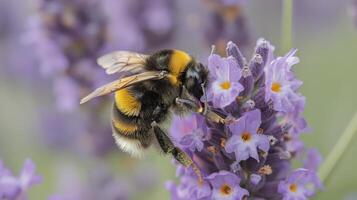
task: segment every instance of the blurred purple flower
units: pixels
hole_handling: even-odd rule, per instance
[[[204,181],[200,186],[194,176],[193,176],[187,176],[182,179],[182,182],[178,187],[174,182],[170,181],[166,183],[166,187],[171,193],[171,199],[174,200],[196,199],[204,199],[208,198],[211,194],[211,187],[208,181]],[[188,173],[190,173],[193,175],[193,171],[189,171]]]
[[[292,160],[299,155],[303,155],[305,148],[304,144],[300,139],[300,134],[307,129],[307,125],[302,115],[304,108],[305,98],[296,92],[301,83],[295,80],[291,65],[296,63],[297,58],[293,57],[294,50],[282,58],[275,59],[273,54],[274,48],[269,42],[263,39],[259,39],[252,57],[249,63],[235,43],[229,42],[226,49],[228,58],[222,58],[213,54],[209,58],[209,67],[213,81],[210,85],[209,103],[213,109],[226,116],[231,116],[236,119],[232,124],[228,125],[217,124],[206,121],[202,125],[193,124],[193,119],[185,119],[179,122],[174,120],[173,127],[186,127],[191,131],[184,130],[180,134],[180,128],[173,129],[174,138],[182,138],[194,129],[202,129],[204,137],[199,141],[200,136],[194,139],[188,139],[188,144],[199,144],[200,148],[185,149],[202,172],[204,181],[208,181],[203,188],[198,187],[197,178],[190,168],[185,170],[180,164],[177,169],[177,175],[180,179],[180,184],[169,183],[168,187],[173,199],[222,199],[217,197],[224,194],[227,199],[241,199],[245,196],[249,199],[280,199],[290,195],[289,190],[283,190],[286,185],[298,181],[292,170]],[[242,72],[238,73],[232,73],[228,75],[236,74],[234,78],[228,80],[241,86],[245,90],[228,95],[230,99],[217,104],[213,97],[217,96],[217,91],[211,89],[215,81],[221,80],[215,77],[228,77],[223,75],[231,65]],[[291,92],[285,92],[276,98],[288,99],[290,104],[284,113],[280,107],[274,106],[274,99],[266,98],[266,83],[271,83],[267,80],[283,80],[288,83],[296,81],[300,83],[289,85]],[[318,179],[315,173],[316,165],[312,162],[313,166],[304,166],[309,169],[297,170],[298,174],[308,170],[306,181],[297,182],[301,188],[307,191],[311,182],[317,185]],[[309,159],[314,159],[315,155],[311,151],[308,155]],[[195,190],[200,190],[201,196],[193,195]],[[292,92],[297,98],[289,99]],[[314,187],[310,192],[321,187]],[[285,79],[279,78],[286,75]]]
[[[157,181],[157,170],[153,166],[147,165],[143,167],[136,167],[132,169],[132,174],[123,175],[114,174],[107,165],[96,161],[96,163],[90,171],[84,171],[74,165],[59,163],[57,183],[56,189],[57,189],[56,193],[49,198],[52,200],[72,200],[85,199],[90,200],[105,199],[122,200],[133,199],[136,194],[135,186],[144,192],[151,189]]]
[[[76,83],[75,84],[74,80],[68,77],[60,77],[54,80],[54,92],[56,97],[57,105],[58,109],[61,111],[70,111],[75,109],[78,105],[78,100],[80,99],[79,95],[79,91],[80,89]]]
[[[298,57],[293,57],[297,50],[292,50],[283,57],[279,57],[275,59],[267,65],[265,73],[266,73],[266,79],[265,83],[266,87],[266,101],[272,99],[275,110],[283,112],[291,112],[295,105],[295,101],[298,101],[300,97],[295,91],[302,85],[302,81],[296,80],[291,69],[292,65],[297,64],[299,61]]]
[[[350,8],[350,12],[352,17],[353,22],[356,28],[357,26],[357,0],[352,0]]]
[[[233,41],[238,44],[242,47],[248,46],[250,42],[250,32],[247,24],[247,20],[242,11],[244,6],[245,0],[205,0],[203,1],[209,9],[208,16],[205,18],[207,19],[204,25],[204,33],[208,44],[214,44],[220,54],[223,54],[225,45],[229,41]]]
[[[303,165],[304,168],[314,171],[317,171],[322,161],[322,157],[318,150],[316,148],[312,148],[307,151],[307,153],[306,158]]]
[[[229,153],[235,153],[236,159],[238,161],[246,160],[250,157],[254,158],[255,160],[259,161],[258,150],[259,149],[267,153],[269,149],[269,141],[268,136],[261,134],[257,133],[261,123],[261,112],[257,109],[246,113],[237,121],[233,124],[229,125],[229,129],[230,129],[233,135],[229,138],[225,146],[225,150]]]
[[[36,174],[36,169],[35,165],[31,160],[27,159],[24,163],[24,165],[18,177],[13,176],[10,170],[6,169],[3,164],[1,160],[0,163],[0,195],[1,199],[18,200],[25,200],[27,199],[27,195],[26,193],[29,188],[34,185],[41,183],[42,179],[39,175]]]
[[[247,190],[240,187],[240,181],[241,181],[239,177],[232,173],[227,171],[219,171],[221,172],[211,174],[206,178],[209,180],[212,185],[213,189],[212,190],[212,194],[211,198],[214,199],[228,200],[243,199],[244,196],[248,196],[250,194]]]
[[[322,186],[315,172],[305,169],[298,169],[293,172],[284,180],[280,182],[278,188],[278,192],[283,195],[283,200],[298,200],[307,199],[312,196],[314,195],[316,189],[318,188],[322,189]]]
[[[224,107],[232,103],[243,89],[244,89],[242,85],[238,82],[242,75],[241,70],[237,65],[236,61],[233,57],[223,58],[215,54],[211,54],[208,61],[209,62],[208,66],[210,73],[210,83],[209,87],[207,91],[207,100],[213,102],[214,107]]]

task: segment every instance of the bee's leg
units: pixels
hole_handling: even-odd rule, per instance
[[[202,107],[200,103],[193,101],[188,99],[176,98],[176,103],[179,104],[185,104],[185,105],[190,107],[193,111],[201,114],[207,118],[210,121],[217,123],[229,124],[229,123],[233,122],[234,119],[230,117],[223,118],[215,112],[207,108],[207,104],[205,104],[204,108]]]
[[[233,117],[229,116],[228,116],[225,118],[223,118],[215,112],[211,110],[207,109],[206,114],[201,113],[208,119],[208,120],[216,123],[229,124],[233,122],[234,122],[235,119]]]
[[[203,180],[201,172],[190,157],[183,151],[179,148],[175,146],[174,145],[171,140],[161,128],[154,122],[152,126],[156,137],[159,144],[161,148],[165,154],[170,154],[180,163],[185,167],[189,167],[191,166],[198,178],[199,183],[203,183]]]
[[[204,100],[204,108],[202,114],[205,115],[207,114],[208,106],[207,99],[207,95],[205,91],[205,83],[202,83],[201,86],[203,94]],[[213,51],[213,48],[212,49]]]

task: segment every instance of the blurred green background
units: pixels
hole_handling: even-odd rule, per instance
[[[305,115],[313,131],[309,134],[302,136],[308,146],[318,148],[325,158],[357,110],[357,28],[353,26],[352,20],[348,13],[350,1],[302,1],[296,0],[294,13],[293,46],[299,49],[297,54],[301,61],[295,68],[299,78],[305,82],[300,92],[307,97],[307,102]],[[56,189],[58,187],[59,169],[64,168],[74,171],[79,180],[85,180],[86,173],[90,173],[103,163],[108,163],[117,176],[130,177],[130,173],[141,171],[152,173],[155,177],[151,178],[154,184],[143,191],[135,187],[135,183],[129,183],[135,191],[134,199],[168,199],[169,194],[164,188],[164,182],[175,177],[175,171],[170,159],[159,154],[154,150],[150,151],[144,159],[139,160],[131,158],[117,150],[104,157],[80,157],[65,151],[60,152],[47,149],[41,142],[40,135],[35,133],[40,131],[36,125],[39,119],[37,113],[39,108],[53,107],[53,98],[49,87],[43,86],[33,86],[29,84],[26,78],[20,79],[1,73],[0,81],[0,156],[9,168],[19,171],[25,158],[29,157],[34,160],[38,168],[38,172],[44,177],[43,184],[35,186],[30,192],[30,199],[46,199],[49,195],[61,192]],[[244,10],[253,35],[253,41],[262,36],[274,43],[279,53],[280,31],[280,0],[268,0],[260,1],[256,0],[246,3]],[[343,199],[350,195],[357,192],[356,160],[357,144],[357,137],[354,137],[349,147],[326,183],[325,191],[319,193],[314,199]],[[185,49],[197,55],[205,55],[211,50],[195,40],[191,43],[190,37],[177,36],[178,43],[178,48]],[[179,6],[180,22],[177,28],[181,32],[188,16],[193,15],[195,11],[190,5],[190,1],[182,1]],[[1,38],[1,59],[6,60],[7,51],[12,48],[13,42],[20,38],[22,27],[10,38]],[[20,9],[19,21],[23,23],[26,17],[32,12],[31,4],[19,6],[21,1],[11,3],[13,9]],[[22,54],[18,54],[16,58],[21,59]],[[3,68],[12,66],[0,66]]]

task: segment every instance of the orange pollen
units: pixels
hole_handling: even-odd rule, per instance
[[[257,133],[259,134],[263,134],[264,133],[264,129],[260,128],[259,127]]]
[[[298,186],[296,184],[292,184],[289,186],[289,190],[292,192],[297,192]]]
[[[269,175],[272,174],[273,170],[272,172],[272,169],[270,165],[266,165],[262,167],[261,167],[258,172],[261,174],[265,175]]]
[[[232,188],[227,184],[223,184],[220,189],[221,194],[227,196],[231,194],[232,192]]]
[[[221,88],[225,90],[228,90],[231,86],[230,82],[228,81],[224,81],[226,82],[222,82],[220,85]]]
[[[221,138],[221,144],[220,142],[221,147],[223,147],[224,148],[226,144],[226,140],[227,141],[225,138]]]
[[[208,146],[207,149],[210,153],[215,154],[218,152],[217,148],[214,146]]]
[[[277,82],[273,82],[275,83],[272,83],[271,88],[272,91],[277,92],[277,93],[281,91],[281,84]]]
[[[244,142],[246,142],[250,141],[251,137],[251,134],[248,132],[243,132],[243,133],[241,137]]]

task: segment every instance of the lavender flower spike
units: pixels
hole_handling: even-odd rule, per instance
[[[265,199],[288,200],[301,200],[310,198],[317,189],[321,188],[321,184],[316,174],[316,170],[321,160],[316,150],[311,150],[306,154],[306,148],[300,137],[301,133],[307,130],[308,125],[303,117],[305,98],[297,91],[302,82],[297,80],[291,68],[299,60],[293,55],[297,50],[293,50],[283,57],[275,58],[273,54],[274,48],[269,42],[263,39],[259,39],[253,56],[249,63],[245,64],[246,59],[236,45],[232,41],[228,43],[226,59],[214,54],[209,57],[210,83],[208,91],[208,102],[211,108],[226,116],[231,116],[236,119],[230,125],[217,124],[207,121],[198,123],[191,117],[181,120],[174,120],[172,128],[173,136],[179,139],[181,147],[190,155],[202,172],[204,184],[199,185],[196,177],[190,168],[185,170],[178,164],[177,175],[180,180],[179,184],[169,182],[168,187],[173,200],[187,200],[245,199],[260,200]],[[302,168],[294,171],[291,163],[294,158],[302,158],[303,154],[308,156]],[[249,81],[242,74],[241,70],[252,71]],[[229,87],[227,91],[219,86],[227,81]],[[234,83],[238,89],[229,91]],[[277,83],[281,84],[279,88],[273,85]],[[244,65],[241,69],[238,63]]]

